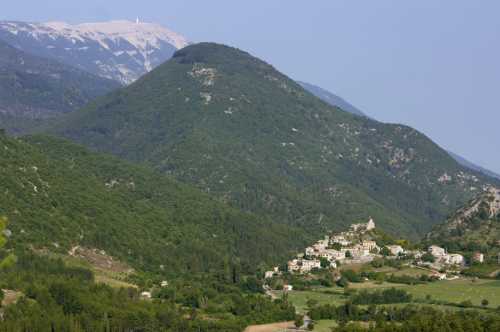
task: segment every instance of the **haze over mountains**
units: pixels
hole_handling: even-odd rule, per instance
[[[83,106],[90,101],[120,86],[117,82],[102,78],[71,66],[63,64],[53,60],[32,55],[15,48],[0,40],[0,126],[12,133],[19,133],[27,131],[46,119],[53,118],[63,113],[74,111]]]
[[[155,24],[124,21],[85,24],[0,22],[0,331],[101,331],[230,332],[253,331],[254,324],[295,325],[298,330],[314,330],[336,324],[331,330],[366,332],[370,321],[370,330],[413,331],[469,330],[496,332],[500,326],[498,284],[500,250],[500,179],[451,155],[419,131],[407,126],[376,121],[337,95],[311,84],[294,81],[268,63],[240,49],[211,42],[191,44],[179,35]]]
[[[335,106],[345,111],[356,115],[363,116],[368,116],[357,108],[339,96],[334,94],[333,93],[315,85],[309,83],[298,81],[298,82],[303,88],[324,101],[333,106]]]
[[[99,76],[117,81],[124,85],[129,84],[170,58],[175,51],[188,45],[187,38],[158,24],[121,20],[98,23],[86,23],[73,25],[63,22],[30,23],[6,21],[0,22],[0,40],[4,40],[19,49],[38,56],[50,58],[81,69]],[[306,82],[298,82],[301,86],[322,100],[343,110],[358,115],[367,116],[366,114],[342,98],[322,88]],[[462,165],[496,178],[500,178],[498,174],[468,161],[454,153],[449,154]],[[18,132],[25,132],[34,126],[24,124],[15,119],[5,118],[4,123],[14,123]]]

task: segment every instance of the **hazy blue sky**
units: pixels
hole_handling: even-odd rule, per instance
[[[355,0],[335,1],[254,0],[250,1],[224,0],[160,0],[16,0],[2,2],[0,19],[39,21],[58,20],[77,22],[117,19],[135,19],[138,15],[142,20],[160,23],[186,36],[193,41],[215,41],[236,46],[266,60],[293,78],[319,85],[343,97],[370,115],[382,121],[408,124],[424,132],[441,145],[473,161],[500,173],[500,109],[498,105],[500,92],[500,1],[476,0],[360,1]]]

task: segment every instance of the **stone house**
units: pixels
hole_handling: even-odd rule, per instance
[[[445,249],[438,246],[433,245],[428,248],[428,252],[435,257],[438,258],[442,257],[446,255],[446,251]]]
[[[484,261],[484,254],[483,254],[479,252],[475,252],[473,255],[472,259],[474,262],[483,263]]]
[[[399,256],[399,255],[404,253],[405,252],[403,248],[399,245],[388,245],[387,247],[391,253],[391,255],[395,256]]]
[[[465,261],[464,257],[462,255],[458,254],[451,254],[447,255],[446,263],[448,264],[455,265],[463,265]]]

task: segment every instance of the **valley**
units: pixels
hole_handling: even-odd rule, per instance
[[[269,63],[241,49],[214,42],[190,43],[187,38],[158,24],[144,22],[138,19],[93,23],[0,21],[0,332],[93,332],[262,332],[297,331],[360,332],[454,331],[489,332],[500,331],[500,180],[493,174],[460,161],[420,131],[405,125],[379,122],[327,90],[293,79]]]

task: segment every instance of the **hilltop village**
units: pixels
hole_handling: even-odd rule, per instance
[[[466,264],[466,260],[463,255],[456,253],[448,253],[446,249],[435,245],[431,245],[424,249],[409,249],[404,240],[395,240],[389,243],[386,239],[382,241],[376,230],[376,225],[374,219],[370,218],[367,223],[352,224],[347,231],[332,234],[327,236],[308,247],[287,263],[286,272],[293,274],[306,274],[324,269],[337,269],[341,266],[370,263],[377,259],[399,260],[404,259],[410,265],[431,271],[433,277],[440,280],[449,279],[456,279],[459,272]],[[265,278],[268,279],[281,274],[279,267],[274,267],[273,270],[265,272]],[[477,263],[481,263],[485,260],[483,253],[477,252],[470,258]],[[290,291],[292,286],[287,285]]]

